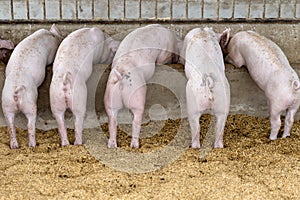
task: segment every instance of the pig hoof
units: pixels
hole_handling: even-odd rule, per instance
[[[11,149],[15,149],[19,148],[18,143],[11,143],[10,146]]]
[[[68,146],[70,144],[69,141],[64,141],[60,144],[63,146]]]
[[[82,141],[79,141],[75,140],[74,145],[82,145]]]
[[[215,143],[214,148],[224,148],[224,145],[222,144],[216,144]]]
[[[269,139],[272,140],[276,140],[277,138],[277,136],[270,136]]]
[[[283,133],[282,138],[286,138],[290,137],[290,134],[284,134]]]
[[[116,148],[117,146],[117,145],[116,141],[110,140],[108,142],[108,146],[107,144],[108,148]]]
[[[200,148],[200,143],[198,142],[194,143],[192,143],[191,148]]]
[[[29,142],[28,146],[31,147],[36,147],[36,142]]]
[[[139,143],[140,142],[132,141],[130,145],[131,148],[139,148]]]

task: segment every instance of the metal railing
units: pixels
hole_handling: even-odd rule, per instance
[[[108,23],[113,22],[182,22],[205,21],[258,21],[300,21],[300,0],[227,0],[225,1],[219,0],[130,0],[0,0],[0,22],[52,22],[65,21],[80,22],[84,21],[89,22],[104,22]]]

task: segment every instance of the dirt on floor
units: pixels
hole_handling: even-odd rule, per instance
[[[161,123],[151,122],[143,125],[142,129],[148,133],[140,139],[141,148],[137,149],[130,149],[130,135],[126,134],[126,126],[119,127],[118,136],[118,149],[108,150],[103,142],[97,143],[98,138],[108,136],[107,124],[102,124],[93,134],[96,139],[92,139],[90,134],[86,133],[85,145],[79,146],[72,145],[64,147],[60,147],[60,139],[57,129],[49,131],[36,130],[37,147],[33,148],[27,147],[27,131],[17,129],[17,136],[20,148],[16,150],[9,149],[9,138],[5,127],[0,129],[0,199],[265,199],[300,199],[300,121],[295,122],[291,132],[291,137],[274,141],[268,139],[270,129],[269,120],[243,115],[233,115],[228,117],[225,129],[224,140],[225,149],[213,149],[199,159],[199,149],[192,149],[185,146],[191,141],[180,143],[181,147],[169,144],[176,140],[181,125],[187,124],[186,119],[168,120]],[[148,163],[145,155],[158,155],[157,152],[170,146],[175,147],[163,160],[167,160],[173,156],[170,162],[162,164],[158,163],[151,168],[136,169],[130,168],[129,164],[135,162],[135,157],[124,158],[123,166],[112,164],[123,158],[115,159],[120,151],[137,156],[140,160],[136,159],[140,165]],[[207,132],[211,120],[207,115],[200,119],[202,133]],[[74,142],[74,131],[70,129],[69,134],[70,141]],[[184,132],[190,135],[189,130],[184,126]],[[155,133],[150,133],[152,128]],[[102,150],[96,149],[101,146]],[[283,127],[279,133],[282,134]]]

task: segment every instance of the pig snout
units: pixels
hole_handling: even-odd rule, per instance
[[[6,65],[8,62],[12,53],[12,50],[8,49],[0,49],[0,61],[1,61]]]

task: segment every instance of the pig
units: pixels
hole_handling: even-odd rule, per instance
[[[181,57],[184,57],[185,63],[185,74],[188,79],[186,87],[187,113],[192,135],[192,141],[191,148],[200,148],[200,130],[199,119],[203,113],[208,113],[216,116],[215,136],[214,147],[217,148],[223,148],[223,137],[224,129],[230,106],[230,87],[227,79],[225,75],[225,68],[222,51],[220,44],[226,46],[229,40],[230,30],[226,29],[222,34],[216,34],[212,28],[205,27],[204,29],[196,28],[192,30],[185,36],[184,43],[181,53]]]
[[[64,118],[64,114],[67,109],[71,110],[75,118],[75,145],[82,145],[82,134],[84,119],[86,111],[87,93],[87,87],[86,83],[92,72],[93,65],[99,63],[106,63],[110,64],[118,47],[120,42],[112,39],[111,37],[94,26],[93,28],[84,28],[76,30],[67,36],[62,42],[58,49],[53,66],[53,75],[50,86],[50,104],[52,112],[57,122],[59,133],[61,137],[61,145],[65,146],[70,144],[68,138]]]
[[[14,47],[14,45],[12,41],[8,40],[4,40],[0,39],[0,62],[4,62],[2,63],[7,64],[8,61],[12,51],[13,51]]]
[[[26,117],[28,121],[27,125],[29,137],[29,141],[28,143],[30,147],[36,147],[35,131],[35,127],[37,111],[37,104],[38,88],[44,80],[46,71],[46,66],[53,62],[57,49],[62,39],[61,35],[57,27],[53,24],[50,30],[40,29],[24,39],[17,45],[10,58],[6,68],[6,77],[2,94],[2,107],[8,128],[8,132],[10,137],[10,148],[14,149],[19,147],[16,137],[16,132],[14,124],[14,119],[16,112],[21,111]]]
[[[290,65],[288,59],[278,45],[269,39],[253,31],[242,31],[237,33],[230,39],[229,43],[225,49],[226,55],[225,60],[237,67],[246,66],[251,77],[254,81],[264,92],[267,98],[270,114],[271,132],[269,138],[271,140],[276,140],[281,124],[280,114],[286,112],[284,131],[282,137],[285,138],[290,136],[290,132],[294,119],[295,114],[299,108],[300,100],[300,85],[299,78],[297,74]]]
[[[116,133],[117,129],[117,116],[120,109],[124,106],[130,110],[133,114],[132,129],[132,138],[130,146],[134,148],[139,148],[139,136],[146,98],[146,83],[154,74],[156,64],[163,64],[177,62],[179,57],[179,47],[182,42],[178,39],[172,31],[157,24],[151,24],[137,29],[128,34],[121,43],[113,61],[106,87],[104,98],[104,103],[108,119],[110,137],[108,141],[108,147],[113,148],[117,147]]]

